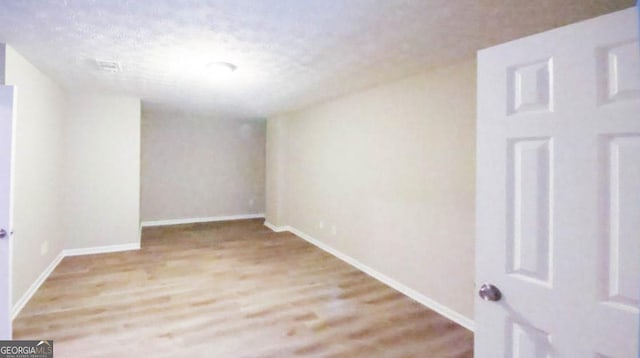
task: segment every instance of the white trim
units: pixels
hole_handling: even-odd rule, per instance
[[[257,213],[255,214],[247,214],[224,216],[208,217],[194,218],[172,219],[165,220],[145,221],[141,222],[142,227],[164,226],[173,225],[187,224],[198,223],[211,222],[226,221],[239,220],[252,219],[265,218],[265,213]]]
[[[72,256],[85,255],[136,250],[140,249],[140,242],[136,243],[85,248],[75,249],[70,249],[62,250],[58,255],[31,285],[18,301],[12,306],[11,319],[14,320],[44,282],[56,268],[63,258]]]
[[[73,249],[67,249],[63,250],[64,257],[69,257],[73,256],[97,254],[117,252],[125,251],[138,250],[140,249],[140,242],[136,243],[104,246],[83,248]]]
[[[273,224],[265,220],[264,225],[265,226],[275,232],[280,232],[291,231],[292,229],[291,227],[287,226],[276,226]]]
[[[447,318],[455,322],[471,331],[475,331],[475,322],[469,318],[403,284],[385,275],[349,256],[333,248],[303,232],[291,226],[283,226],[277,227],[267,222],[264,225],[277,232],[288,231],[323,250],[385,284],[438,313]]]
[[[32,284],[29,288],[15,304],[13,305],[11,315],[11,319],[14,320],[27,303],[37,291],[39,288],[54,270],[64,257],[64,251],[61,251],[56,257],[49,265]]]

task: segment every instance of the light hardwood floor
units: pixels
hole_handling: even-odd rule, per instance
[[[142,250],[65,258],[41,287],[14,322],[14,339],[54,339],[55,357],[231,357],[467,357],[472,357],[473,337],[472,333],[297,237],[289,233],[275,233],[264,227],[261,220],[241,221],[148,228],[143,231]]]

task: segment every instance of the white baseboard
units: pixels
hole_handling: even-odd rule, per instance
[[[20,312],[42,284],[49,276],[61,261],[65,257],[106,253],[136,250],[140,249],[140,242],[136,243],[73,249],[67,249],[62,251],[39,276],[36,280],[13,306],[11,315],[13,321]],[[247,219],[264,218],[265,214],[249,214],[245,215],[223,216],[215,217],[182,219],[172,220],[152,221],[142,222],[140,228],[140,233],[142,227],[149,226],[155,226],[172,225],[193,223],[238,220]]]
[[[58,255],[40,275],[18,301],[12,306],[11,319],[15,319],[39,288],[55,269],[62,260],[63,258],[73,256],[86,255],[135,250],[140,249],[140,242],[136,243],[85,248],[75,249],[66,249],[61,251]]]
[[[407,286],[381,273],[353,258],[315,239],[309,235],[291,226],[283,226],[277,227],[267,222],[264,225],[277,232],[289,231],[299,237],[336,257],[394,289],[400,292],[445,317],[455,322],[471,331],[475,330],[475,322],[471,319],[426,296]]]
[[[276,232],[281,232],[288,231],[369,275],[411,298],[436,312],[470,330],[474,331],[475,324],[473,320],[418,292],[373,269],[353,258],[315,239],[309,235],[297,229],[290,226],[277,226],[265,221],[264,225],[272,230]],[[55,258],[23,295],[13,306],[12,311],[12,320],[15,319],[20,312],[42,284],[54,270],[64,257],[134,250],[140,249],[140,243],[127,244],[64,250]],[[242,215],[242,217],[234,216],[233,219],[223,219],[226,220],[235,220],[255,218],[261,218],[265,215],[257,214],[250,215]],[[209,221],[223,221],[221,220],[206,220]],[[166,225],[176,225],[174,224],[163,224]],[[207,222],[205,221],[195,221],[198,222]]]
[[[265,220],[264,225],[270,229],[275,232],[280,232],[291,231],[291,227],[287,226],[276,226],[272,224]]]
[[[236,220],[255,219],[266,217],[264,213],[256,213],[254,214],[248,214],[225,216],[208,217],[194,218],[172,219],[166,220],[144,221],[141,224],[142,227],[165,226],[186,224],[201,223],[209,222],[228,221]]]
[[[64,257],[64,251],[61,251],[56,257],[32,284],[29,288],[15,304],[13,305],[11,315],[11,320],[15,319],[20,312],[44,282],[54,270]]]
[[[136,250],[140,250],[140,242],[136,243],[104,246],[73,249],[69,249],[63,250],[64,257],[98,254],[107,253],[126,251]]]

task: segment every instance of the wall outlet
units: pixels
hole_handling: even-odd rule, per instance
[[[44,256],[48,251],[48,241],[46,241],[42,243],[40,247],[40,252],[41,256]]]
[[[336,225],[332,225],[331,228],[331,233],[332,235],[336,235],[337,233],[337,229]]]
[[[318,227],[319,229],[323,229],[325,225],[323,220],[320,220],[318,223]]]
[[[254,206],[255,202],[255,200],[254,199],[250,199],[249,202],[249,206],[252,207]]]

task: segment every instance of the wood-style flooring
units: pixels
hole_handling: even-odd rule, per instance
[[[41,287],[14,322],[14,339],[54,339],[54,357],[407,357],[472,357],[473,336],[471,332],[439,315],[290,233],[274,233],[262,225],[262,220],[236,221],[143,229],[142,249],[137,251],[70,257],[64,259]]]

